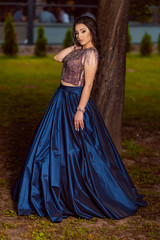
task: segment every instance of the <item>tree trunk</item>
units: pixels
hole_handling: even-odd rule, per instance
[[[99,72],[98,76],[95,80],[92,92],[92,95],[97,106],[101,114],[111,136],[118,150],[121,151],[122,122],[123,107],[124,97],[125,77],[126,55],[126,42],[128,22],[129,0],[99,0],[98,4],[97,21],[98,28],[101,42],[101,62],[99,68]]]

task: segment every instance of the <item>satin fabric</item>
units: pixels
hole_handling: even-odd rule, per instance
[[[61,222],[64,217],[72,216],[89,219],[93,217],[119,219],[134,214],[139,206],[146,206],[147,203],[143,200],[143,196],[138,194],[135,187],[128,174],[113,143],[105,125],[91,96],[86,106],[86,111],[84,114],[84,129],[79,131],[75,131],[74,124],[74,118],[83,88],[60,85],[56,91],[36,131],[23,168],[13,188],[13,199],[18,201],[18,215],[29,215],[33,213],[37,213],[41,216],[49,216],[53,222]]]

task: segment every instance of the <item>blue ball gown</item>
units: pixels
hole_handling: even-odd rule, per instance
[[[82,90],[82,87],[72,87],[60,85],[56,91],[36,131],[23,168],[13,188],[13,199],[18,201],[18,215],[29,215],[36,212],[41,216],[48,215],[53,222],[60,222],[64,218],[70,216],[80,217],[90,219],[93,217],[119,219],[134,214],[139,206],[146,206],[146,202],[142,198],[144,196],[138,195],[135,187],[129,176],[113,143],[105,125],[91,96],[86,106],[86,111],[84,115],[84,129],[79,131],[75,131],[73,121],[77,106],[79,102]]]
[[[95,217],[103,218],[120,219],[134,214],[137,210],[139,206],[146,206],[147,203],[143,200],[143,196],[138,194],[134,185],[127,172],[117,151],[100,114],[92,98],[89,98],[84,115],[84,130],[75,131],[74,124],[74,118],[80,99],[83,87],[73,87],[60,84],[52,98],[48,107],[37,128],[23,167],[13,188],[12,195],[14,200],[18,202],[17,210],[19,215],[29,215],[33,213],[38,213],[40,217],[47,216],[54,222],[61,222],[64,217],[73,216],[88,219]]]

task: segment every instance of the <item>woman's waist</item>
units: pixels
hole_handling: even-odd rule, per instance
[[[74,84],[69,81],[66,80],[66,81],[62,79],[60,80],[62,81],[60,81],[62,85],[67,86],[76,87],[78,86]]]
[[[60,82],[62,82],[60,83],[66,86],[77,87],[83,87],[84,86],[84,82],[82,81],[73,81],[70,79],[62,79],[62,77]]]
[[[67,84],[64,85],[64,80],[63,83],[61,79],[60,85],[60,89],[68,91],[77,92],[81,92],[83,88],[82,86],[69,85]]]

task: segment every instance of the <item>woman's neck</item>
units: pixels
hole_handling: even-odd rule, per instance
[[[90,48],[94,48],[94,45],[90,43],[85,45],[84,44],[83,49]]]

